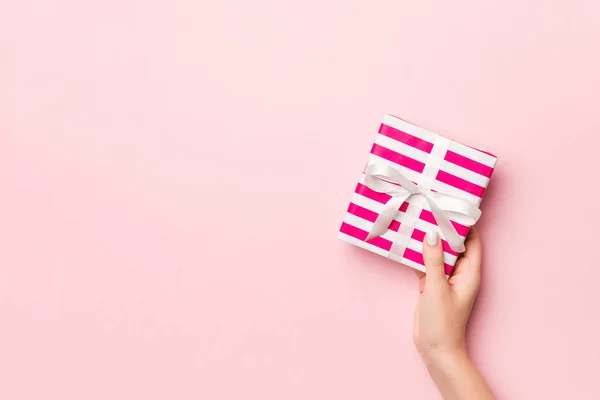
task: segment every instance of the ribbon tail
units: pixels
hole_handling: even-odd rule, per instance
[[[398,212],[399,207],[413,194],[407,191],[406,192],[391,198],[385,205],[383,209],[378,216],[369,233],[365,240],[367,241],[383,235],[387,231],[389,226],[394,219]]]
[[[432,212],[440,229],[440,230],[448,243],[451,249],[459,253],[461,253],[465,251],[464,243],[463,238],[459,235],[448,217],[443,210],[438,205],[434,200],[427,197],[428,202]]]

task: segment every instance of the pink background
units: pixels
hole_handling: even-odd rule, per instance
[[[336,240],[337,231],[381,118],[387,111],[497,155],[501,159],[483,204],[484,216],[479,226],[486,245],[483,285],[468,334],[471,354],[499,397],[510,399],[599,399],[598,366],[600,347],[598,234],[597,181],[600,122],[600,8],[596,1],[329,1],[59,0],[5,1],[0,6],[0,399],[34,399],[436,399],[438,395],[412,344],[412,317],[417,295],[417,281],[412,270]]]

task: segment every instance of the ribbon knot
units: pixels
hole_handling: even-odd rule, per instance
[[[465,252],[464,240],[457,232],[451,221],[452,220],[462,225],[471,226],[475,224],[481,215],[480,209],[473,203],[451,195],[437,192],[432,192],[426,184],[420,185],[415,184],[405,177],[400,170],[387,164],[373,163],[367,166],[365,181],[366,186],[375,191],[388,194],[392,197],[387,201],[372,227],[366,240],[372,239],[382,235],[387,231],[390,224],[395,218],[399,211],[400,206],[412,196],[421,196],[425,198],[443,236],[453,250],[457,252]]]

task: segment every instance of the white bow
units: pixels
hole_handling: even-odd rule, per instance
[[[453,250],[460,253],[465,251],[464,240],[457,232],[449,219],[466,226],[471,226],[475,224],[481,215],[480,209],[474,204],[465,200],[446,194],[424,190],[410,181],[397,169],[386,164],[374,163],[367,166],[365,184],[372,190],[392,196],[387,202],[375,222],[368,235],[367,240],[380,236],[385,233],[399,211],[399,207],[412,196],[423,196],[427,201],[442,234]]]

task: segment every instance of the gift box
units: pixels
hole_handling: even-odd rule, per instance
[[[465,145],[412,124],[392,115],[386,115],[372,146],[367,165],[361,175],[339,232],[340,239],[421,271],[425,270],[422,253],[423,241],[427,232],[437,228],[442,240],[446,275],[450,274],[460,253],[464,251],[464,242],[470,227],[477,221],[481,214],[479,206],[498,160],[494,155]]]

